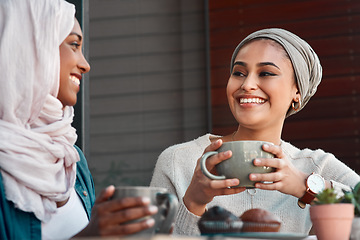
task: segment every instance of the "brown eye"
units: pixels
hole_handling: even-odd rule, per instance
[[[246,75],[241,72],[239,71],[234,71],[232,74],[235,76],[244,76]]]
[[[276,76],[276,74],[269,72],[262,72],[261,71],[260,76],[264,77],[269,76]]]
[[[77,49],[81,46],[80,45],[78,42],[73,42],[69,45],[73,46],[76,50]]]

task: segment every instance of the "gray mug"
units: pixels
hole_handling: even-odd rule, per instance
[[[206,152],[202,157],[200,163],[201,169],[204,175],[211,179],[216,180],[221,180],[233,178],[236,178],[240,180],[240,184],[236,187],[254,188],[256,182],[249,179],[249,173],[267,173],[272,172],[276,169],[269,167],[261,167],[253,165],[253,160],[256,158],[272,158],[275,156],[273,154],[266,152],[262,149],[262,145],[267,144],[272,145],[272,143],[261,141],[233,141],[231,142],[224,142],[220,148],[216,151]],[[207,170],[206,166],[206,162],[207,158],[220,152],[224,152],[229,150],[233,151],[232,152],[232,157],[220,163],[215,166],[216,170],[219,175],[212,174]]]
[[[119,186],[115,188],[115,191],[112,197],[113,199],[129,197],[148,197],[150,200],[150,204],[158,207],[158,211],[155,215],[142,218],[131,221],[132,222],[136,222],[141,221],[147,218],[154,218],[155,224],[152,228],[146,229],[140,232],[135,234],[146,234],[151,235],[159,233],[167,234],[171,232],[172,227],[178,207],[178,200],[176,196],[172,194],[168,193],[167,189],[163,188],[156,187],[138,186]]]

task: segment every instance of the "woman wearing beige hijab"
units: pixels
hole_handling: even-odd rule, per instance
[[[68,239],[77,234],[84,236],[101,236],[116,235],[121,236],[137,232],[153,226],[154,220],[150,218],[136,223],[126,223],[129,221],[156,213],[157,208],[149,205],[150,200],[143,198],[129,198],[114,200],[108,200],[114,192],[114,186],[107,187],[95,201],[94,184],[86,160],[81,150],[74,145],[77,137],[75,129],[71,125],[74,113],[73,106],[76,102],[82,75],[91,69],[82,53],[82,33],[79,24],[75,19],[75,7],[63,0],[0,0],[0,151],[0,239]]]
[[[177,195],[181,203],[176,220],[174,230],[175,234],[195,235],[199,234],[197,222],[206,209],[216,205],[221,206],[238,216],[250,208],[263,208],[275,214],[280,218],[282,223],[280,231],[287,232],[308,234],[311,228],[311,224],[308,208],[313,197],[306,187],[307,180],[317,176],[324,188],[334,188],[338,193],[360,181],[360,177],[353,171],[331,154],[321,150],[299,149],[281,138],[282,130],[285,118],[300,111],[315,93],[322,76],[322,69],[318,57],[309,44],[291,32],[282,29],[273,28],[260,30],[249,35],[237,46],[231,58],[230,75],[227,86],[227,97],[232,114],[239,124],[236,131],[225,136],[219,136],[207,134],[192,141],[172,146],[165,150],[159,157],[150,186],[165,187],[172,193]],[[211,180],[202,173],[198,160],[205,152],[217,150],[224,142],[237,140],[259,140],[273,143],[262,146],[264,150],[275,155],[275,159],[255,159],[254,164],[258,166],[266,166],[275,168],[276,172],[265,174],[250,174],[250,179],[258,182],[255,189],[230,188],[239,184],[239,179]],[[233,154],[229,151],[211,156],[207,162],[207,168],[212,171],[215,165],[229,158]]]

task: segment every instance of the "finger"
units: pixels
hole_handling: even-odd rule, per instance
[[[283,188],[283,182],[279,181],[281,182],[267,183],[256,183],[255,186],[257,188],[265,190],[279,190]]]
[[[214,195],[227,195],[236,194],[244,191],[247,189],[244,187],[237,187],[240,183],[239,179],[233,178],[235,179],[217,180],[212,180],[210,183],[210,187],[212,187],[217,193]]]
[[[212,156],[207,159],[206,164],[207,168],[210,169],[214,168],[215,166],[216,165],[225,160],[229,159],[232,155],[232,151],[230,150],[223,152],[219,152],[219,153]]]
[[[283,174],[280,172],[271,172],[273,173],[257,174],[253,173],[249,175],[249,179],[252,181],[269,182],[274,182],[281,181],[283,178]]]
[[[210,145],[205,148],[204,153],[206,152],[213,151],[217,150],[222,144],[223,143],[221,139],[220,139],[216,140],[217,141],[211,143]]]
[[[105,203],[103,203],[102,208],[107,210],[108,211],[113,212],[125,209],[130,208],[145,206],[149,205],[150,203],[150,198],[146,197],[127,197],[125,198],[114,199],[109,201],[108,201]]]
[[[214,189],[221,189],[233,187],[238,186],[240,182],[239,179],[234,178],[234,179],[217,180],[212,180],[210,183],[210,187]]]
[[[281,158],[285,157],[284,153],[282,151],[281,147],[277,145],[271,144],[264,144],[262,147],[264,151],[274,154],[276,157]]]
[[[120,224],[128,222],[133,220],[138,219],[156,214],[158,212],[158,208],[155,206],[145,206],[147,207],[142,207],[130,208],[113,213],[110,218],[113,225],[114,224]]]
[[[108,186],[107,188],[103,189],[99,195],[96,199],[95,203],[99,203],[107,201],[111,196],[113,196],[115,189],[116,188],[112,185]]]
[[[285,163],[283,159],[275,158],[256,158],[255,160],[254,158],[253,164],[256,166],[261,166],[272,167],[278,169],[280,169],[284,168],[285,164]]]
[[[244,187],[235,187],[231,188],[223,189],[222,188],[220,196],[221,195],[231,195],[239,193],[244,191],[247,189]]]

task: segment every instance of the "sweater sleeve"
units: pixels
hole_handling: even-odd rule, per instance
[[[327,153],[320,149],[311,152],[307,148],[304,152],[306,156],[310,156],[313,164],[310,164],[314,167],[310,170],[320,174],[327,180],[331,182],[333,187],[338,195],[342,195],[343,194],[342,190],[350,190],[350,187],[354,187],[360,180],[360,176],[348,166],[338,159],[331,153]]]
[[[169,192],[169,193],[176,194],[176,191],[175,186],[173,182],[174,176],[174,170],[173,161],[174,155],[171,147],[162,152],[158,158],[154,171],[150,184],[151,185],[149,186],[166,188]]]
[[[177,214],[175,218],[176,219],[173,234],[176,235],[182,235],[199,236],[200,232],[197,224],[200,218],[200,217],[188,211],[182,200],[179,203],[179,208]]]
[[[173,234],[176,235],[200,235],[200,232],[198,228],[197,223],[200,217],[193,214],[194,213],[189,212],[183,202],[183,197],[191,181],[191,180],[197,160],[203,151],[203,146],[193,141],[182,145],[175,145],[168,148],[162,152],[158,158],[151,181],[150,186],[167,188],[166,189],[177,197],[179,202],[179,207],[175,219]]]
[[[354,187],[360,180],[360,176],[354,171],[349,167],[341,161],[336,158],[333,154],[324,153],[322,160],[319,164],[321,166],[322,172],[321,174],[325,179],[330,181],[335,191],[338,195],[343,195],[343,190],[349,191],[350,187]]]

